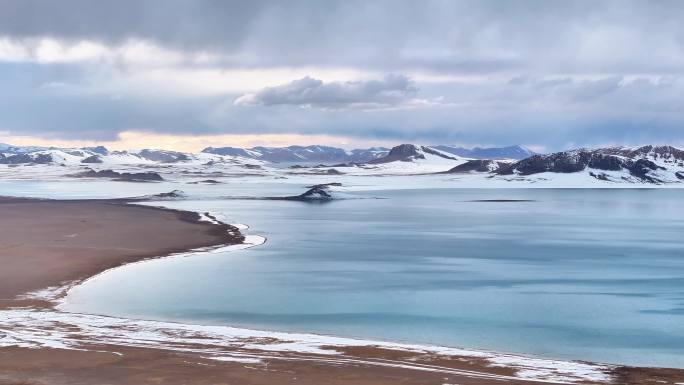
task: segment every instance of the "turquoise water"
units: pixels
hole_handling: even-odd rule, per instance
[[[233,222],[250,224],[249,233],[268,237],[267,244],[247,250],[139,263],[108,272],[74,290],[68,298],[67,309],[112,315],[211,324],[224,324],[271,330],[299,331],[524,353],[556,358],[591,360],[629,364],[684,367],[684,201],[680,190],[434,190],[377,191],[357,194],[367,199],[351,199],[319,204],[284,201],[212,200],[164,202],[171,207],[222,212]],[[531,202],[472,202],[484,199],[527,199]]]

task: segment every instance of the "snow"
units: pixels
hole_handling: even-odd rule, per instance
[[[262,359],[258,358],[254,358],[237,356],[206,356],[202,358],[225,362],[247,363],[254,364],[262,363]]]
[[[449,159],[427,153],[423,153],[426,159],[416,159],[407,162],[403,161],[398,161],[357,167],[348,172],[346,168],[342,171],[354,175],[375,176],[398,175],[407,175],[443,172],[448,170],[467,161],[466,159]]]
[[[57,286],[53,286],[38,290],[29,292],[16,297],[20,299],[33,300],[54,301],[56,299],[64,296],[70,288],[74,287],[79,282],[75,281],[69,281]]]
[[[449,159],[449,158],[458,160],[462,159],[464,160],[468,160],[468,159],[461,157],[457,155],[442,151],[432,147],[428,147],[430,150],[436,153],[440,154],[445,158]],[[429,154],[424,154],[427,155],[431,155]]]
[[[349,186],[372,185],[374,189],[393,188],[420,188],[424,187],[439,188],[551,188],[680,187],[684,186],[684,181],[677,177],[676,172],[684,173],[684,162],[665,157],[657,156],[652,152],[640,156],[652,161],[666,170],[649,171],[649,175],[663,183],[655,184],[643,181],[625,171],[608,171],[587,169],[573,174],[545,173],[524,176],[515,174],[502,176],[491,173],[439,174],[468,161],[430,147],[430,151],[438,152],[457,159],[450,159],[423,151],[419,146],[415,148],[426,158],[377,164],[355,165],[333,168],[342,175],[325,174],[333,167],[302,167],[295,172],[287,167],[257,159],[208,153],[184,154],[188,159],[174,163],[158,163],[143,158],[135,152],[114,152],[104,155],[85,149],[12,148],[8,146],[0,146],[0,153],[25,153],[35,157],[41,154],[50,155],[56,161],[52,164],[38,164],[0,165],[0,180],[62,180],[90,168],[97,171],[109,169],[120,172],[157,172],[167,181],[182,183],[199,182],[210,179],[229,185],[238,179],[242,181],[266,181],[282,183],[327,183],[332,178]],[[97,155],[103,163],[82,164],[82,159]],[[602,180],[590,175],[591,172],[606,178]],[[319,147],[310,147],[309,151],[323,150]],[[609,151],[619,151],[618,147]]]
[[[258,363],[264,360],[283,359],[310,360],[333,363],[379,365],[393,367],[497,379],[509,379],[518,378],[534,381],[553,381],[568,383],[592,381],[607,382],[611,380],[609,373],[611,366],[575,362],[551,360],[454,348],[445,348],[353,339],[311,334],[260,331],[226,326],[195,325],[145,320],[135,320],[41,309],[14,308],[0,311],[0,347],[14,346],[30,348],[46,347],[60,349],[88,349],[89,344],[155,348],[198,353],[204,358],[242,363]],[[504,366],[518,369],[515,377],[461,370],[409,361],[365,360],[344,355],[337,349],[355,346],[368,346],[428,354],[477,358],[487,360],[493,366]],[[307,355],[294,358],[274,353],[294,353]],[[240,351],[226,351],[232,348]]]

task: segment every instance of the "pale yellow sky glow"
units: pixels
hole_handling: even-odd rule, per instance
[[[31,146],[62,147],[71,148],[102,145],[112,150],[130,150],[148,148],[172,150],[187,152],[198,152],[207,147],[221,147],[225,146],[238,147],[247,147],[259,146],[282,147],[293,145],[308,145],[315,144],[346,148],[365,148],[375,146],[391,146],[395,144],[382,141],[368,141],[338,136],[320,135],[274,134],[252,135],[233,135],[229,134],[217,135],[173,135],[131,131],[127,131],[120,134],[118,140],[106,141],[67,140],[43,138],[35,136],[11,135],[0,131],[0,143],[4,143],[19,146]]]

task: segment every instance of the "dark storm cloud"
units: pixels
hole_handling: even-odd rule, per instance
[[[578,144],[665,142],[683,145],[684,113],[684,7],[680,1],[557,1],[549,0],[493,1],[426,1],[354,0],[340,1],[62,0],[0,0],[0,104],[0,132],[80,139],[111,139],[128,130],[199,134],[282,133],[325,134],[404,141],[455,142],[470,144],[537,144],[555,148]],[[298,74],[259,84],[256,91],[194,92],[212,82],[193,73],[201,68],[237,77],[235,70],[298,70]],[[125,52],[134,59],[119,58],[121,46],[141,40],[162,50]],[[320,74],[324,70],[342,70],[354,74],[333,82]],[[56,40],[61,46],[39,50],[44,39]],[[85,41],[98,44],[69,51],[63,48]],[[195,60],[195,54],[207,54],[208,59]]]
[[[335,82],[324,83],[323,81],[309,77],[302,78],[280,86],[268,87],[255,93],[245,94],[235,100],[234,105],[261,105],[265,106],[280,105],[292,105],[306,107],[317,107],[335,109],[345,109],[349,108],[368,109],[387,108],[401,105],[410,102],[418,90],[412,81],[405,76],[397,75],[386,75],[384,79],[378,80]]]
[[[217,44],[229,48],[241,42],[251,21],[258,16],[262,6],[260,1],[241,2],[237,1],[123,0],[115,1],[66,0],[62,1],[40,0],[1,0],[0,5],[0,31],[2,35],[20,38],[51,37],[79,40],[89,39],[113,43],[119,43],[131,38],[149,39],[165,43],[200,48],[210,47]]]
[[[71,39],[89,39],[113,43],[134,39],[150,40],[165,46],[189,50],[223,51],[227,64],[235,66],[351,65],[390,71],[418,69],[442,72],[485,73],[526,70],[549,72],[577,71],[582,72],[679,72],[683,63],[684,29],[681,22],[684,18],[684,6],[678,1],[515,1],[359,1],[285,1],[131,0],[107,1],[71,0],[0,0],[0,35],[24,38],[48,36]]]

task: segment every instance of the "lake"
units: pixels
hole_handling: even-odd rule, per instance
[[[680,190],[506,189],[431,189],[353,192],[355,198],[317,204],[288,201],[217,199],[198,187],[189,200],[159,203],[169,207],[221,213],[233,222],[249,224],[246,233],[266,236],[266,244],[246,250],[149,261],[109,271],[72,290],[64,307],[71,311],[182,322],[229,325],[270,330],[295,331],[472,348],[625,364],[684,367],[684,202]]]

